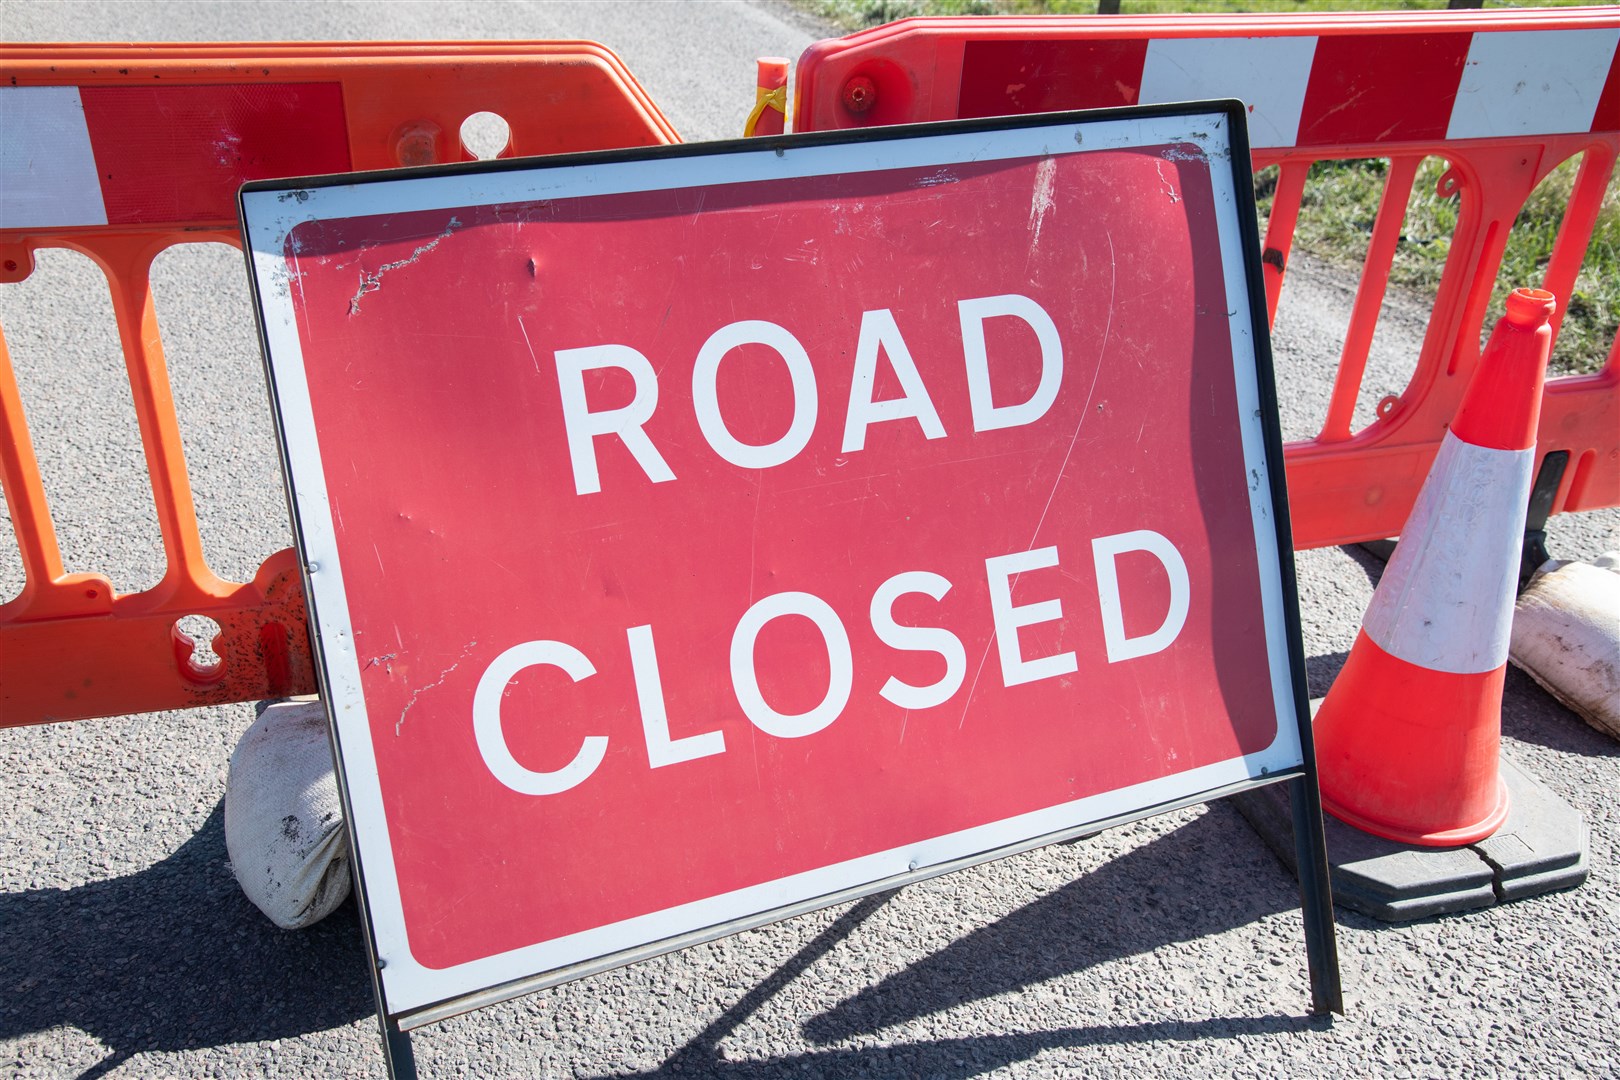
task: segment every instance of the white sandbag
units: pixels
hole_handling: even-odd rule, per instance
[[[227,848],[235,876],[247,897],[280,928],[299,929],[317,923],[344,901],[351,889],[349,850],[330,749],[325,712],[319,701],[282,701],[268,706],[245,733],[231,758],[225,802],[224,823]]]
[[[1510,658],[1556,698],[1596,728],[1620,739],[1620,574],[1607,567],[1620,566],[1620,558],[1610,552],[1599,559],[1597,565],[1575,562],[1548,565],[1550,570],[1537,576],[1518,600],[1513,623]]]

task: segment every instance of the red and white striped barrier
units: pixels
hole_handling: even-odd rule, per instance
[[[826,65],[815,86],[800,94],[797,130],[958,117],[973,117],[1234,97],[1249,104],[1250,142],[1256,150],[1409,141],[1427,142],[1611,131],[1620,101],[1620,69],[1614,65],[1620,30],[1610,25],[1559,29],[1466,30],[1434,20],[1423,27],[1346,23],[1347,33],[1290,33],[1273,24],[1264,33],[1193,37],[1165,20],[1110,19],[1107,37],[1079,24],[1066,34],[1060,21],[1036,26],[1033,20],[995,20],[959,30],[952,20],[920,20],[814,46],[801,64]],[[889,32],[896,37],[890,51],[922,84],[910,88],[883,66],[841,55]],[[874,93],[840,101],[836,94],[849,78],[868,80]]]
[[[1098,107],[1236,96],[1250,105],[1250,142],[1260,148],[1407,140],[1463,139],[1592,131],[1600,102],[1615,103],[1615,55],[1620,30],[1556,30],[1412,35],[1293,36],[1125,39],[1095,44],[1083,41],[969,42],[964,49],[960,115],[985,116],[1040,110],[1031,99],[1058,91],[1066,107]],[[1098,97],[1079,106],[1072,103],[1077,90]],[[1083,84],[1072,77],[1078,64],[1088,68]]]
[[[1508,794],[1498,769],[1502,688],[1512,629],[1512,614],[1555,299],[1543,290],[1518,289],[1508,296],[1506,317],[1498,323],[1377,589],[1345,667],[1318,712],[1314,729],[1324,809],[1351,825],[1395,841],[1436,846],[1468,844],[1493,834],[1508,814]]]

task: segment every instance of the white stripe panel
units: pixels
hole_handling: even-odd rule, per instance
[[[1145,104],[1235,97],[1250,106],[1248,114],[1251,146],[1258,148],[1294,146],[1317,41],[1314,35],[1258,38],[1180,38],[1151,40],[1147,50],[1139,102]]]
[[[1473,36],[1446,137],[1460,139],[1589,131],[1620,37],[1620,28],[1566,30],[1479,32]]]
[[[1510,451],[1473,446],[1448,432],[1364,618],[1363,629],[1386,653],[1427,669],[1462,674],[1488,672],[1503,665],[1508,657],[1512,614],[1535,450]]]
[[[76,87],[0,87],[0,215],[0,229],[22,229],[58,226],[103,225],[108,223],[80,94]]]

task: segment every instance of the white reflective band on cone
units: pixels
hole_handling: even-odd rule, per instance
[[[1458,674],[1484,673],[1502,666],[1507,661],[1511,631],[1511,605],[1517,579],[1535,450],[1510,451],[1473,446],[1448,432],[1364,618],[1363,629],[1382,649],[1399,659],[1427,669]]]

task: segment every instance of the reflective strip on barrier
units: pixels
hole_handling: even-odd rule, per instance
[[[6,136],[0,143],[0,229],[107,224],[107,218],[82,100],[77,87],[48,86],[40,87],[0,87],[0,129]]]
[[[1620,103],[1620,76],[1614,63],[1620,23],[1614,11],[1566,11],[1340,14],[1313,17],[1269,16],[997,17],[910,19],[812,46],[800,61],[794,112],[796,130],[823,130],[880,124],[1238,96],[1251,106],[1251,145],[1258,150],[1376,142],[1429,141],[1614,131]],[[841,98],[851,79],[871,79],[877,94],[853,110]]]
[[[232,219],[236,189],[246,180],[303,173],[348,172],[350,163],[340,84],[334,83],[261,84],[251,85],[78,87],[0,86],[0,114],[19,127],[29,145],[23,153],[7,152],[0,170],[0,228],[151,224]]]
[[[506,153],[540,154],[678,142],[680,138],[615,55],[586,42],[412,43],[186,45],[0,45],[0,281],[28,278],[36,249],[61,246],[90,256],[107,275],[168,568],[161,582],[145,592],[117,596],[105,574],[68,571],[63,562],[9,353],[0,334],[0,476],[25,575],[22,592],[0,607],[0,727],[268,698],[315,691],[300,569],[292,549],[269,555],[251,582],[226,582],[207,567],[149,280],[154,258],[174,244],[207,241],[238,245],[235,192],[244,180],[474,159],[458,137],[462,121],[476,111],[498,111],[512,129]],[[219,662],[200,664],[178,621],[203,615],[221,626],[212,646]],[[262,401],[262,392],[244,388],[245,401]]]
[[[1613,64],[1620,28],[1535,31],[1474,34],[1445,137],[1450,140],[1536,135],[1595,130],[1594,121],[1605,83],[1614,81]]]
[[[1279,167],[1263,246],[1263,267],[1269,314],[1275,317],[1310,166],[1319,160],[1384,157],[1390,164],[1328,407],[1317,436],[1285,446],[1294,542],[1301,549],[1398,535],[1480,356],[1481,331],[1510,230],[1526,199],[1555,166],[1584,154],[1561,228],[1540,283],[1561,300],[1555,335],[1579,273],[1620,145],[1620,8],[1589,9],[1269,15],[925,18],[907,20],[811,46],[796,66],[794,128],[800,131],[1233,96],[1249,104],[1254,167]],[[1448,162],[1440,193],[1460,196],[1459,215],[1422,348],[1405,391],[1378,402],[1374,422],[1353,431],[1358,397],[1418,165],[1433,154]],[[1553,513],[1620,505],[1620,350],[1614,349],[1598,374],[1550,380],[1544,392],[1537,459],[1560,449],[1571,455],[1553,502]]]
[[[1249,103],[1251,145],[1267,149],[1355,142],[1481,138],[1590,132],[1620,36],[1620,28],[1583,30],[1391,35],[1200,37],[1115,40],[1101,46],[1086,38],[965,41],[962,50],[958,114],[964,117],[1232,97]]]

